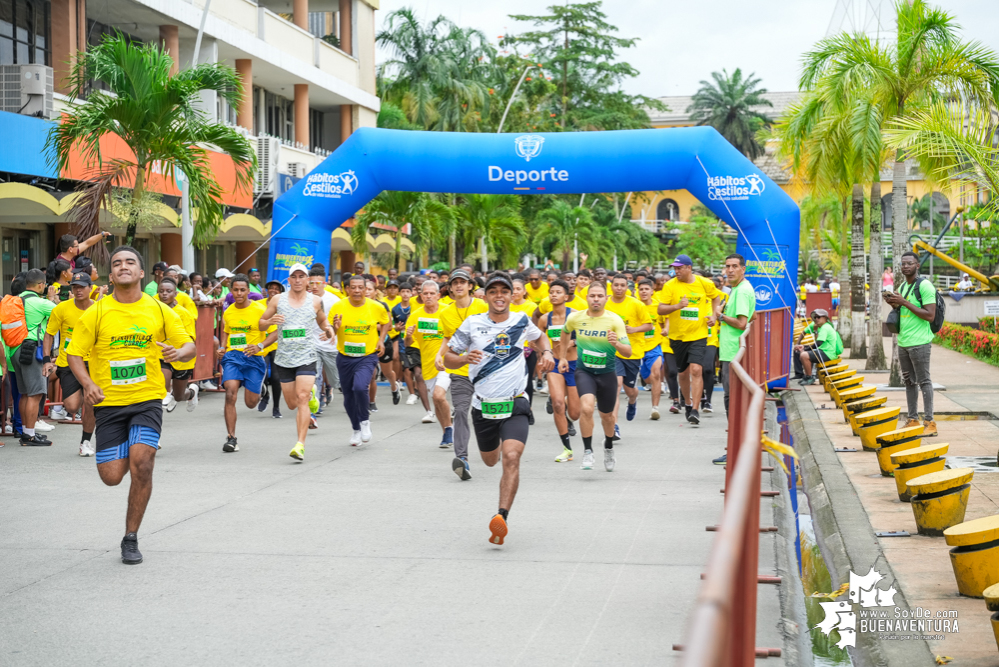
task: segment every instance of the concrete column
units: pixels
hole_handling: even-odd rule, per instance
[[[308,21],[309,5],[308,0],[293,0],[293,21],[296,26],[305,30],[308,30]]]
[[[339,0],[339,11],[340,49],[347,54],[353,55],[352,34],[352,0]]]
[[[237,112],[237,124],[252,133],[253,131],[253,90],[252,59],[237,59],[235,62],[237,73],[242,82],[243,88],[243,92]]]
[[[183,250],[182,235],[178,233],[165,233],[160,236],[160,243],[161,261],[165,262],[169,265],[175,265],[183,266]]]
[[[353,105],[341,105],[340,108],[341,136],[341,143],[345,142],[352,133],[353,127],[352,117]]]
[[[159,27],[160,40],[164,49],[170,56],[173,62],[170,72],[171,77],[179,72],[179,60],[180,56],[179,37],[179,31],[178,26],[172,25],[163,25]]]
[[[70,2],[74,2],[76,10],[75,12],[76,20],[75,24],[76,34],[76,51],[88,51],[88,35],[86,17],[86,0],[70,0]]]
[[[72,63],[78,50],[76,22],[76,0],[53,0],[51,7],[51,23],[52,57],[54,76],[54,86],[56,91],[65,94],[69,92],[67,78],[71,72]]]
[[[310,145],[309,118],[309,84],[295,84],[294,89],[294,105],[295,141],[307,147]]]
[[[247,273],[252,268],[257,267],[256,262],[256,243],[251,241],[237,241],[235,245],[235,262],[234,266],[240,266],[236,273]],[[247,258],[251,258],[244,263]]]

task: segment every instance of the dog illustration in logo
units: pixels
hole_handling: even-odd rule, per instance
[[[761,195],[765,186],[762,178],[755,174],[751,174],[746,177],[746,180],[750,187],[748,195]]]
[[[354,172],[351,170],[341,174],[340,177],[342,183],[341,190],[342,194],[347,195],[353,194],[356,189],[358,184],[358,180]]]
[[[515,151],[518,156],[523,158],[528,162],[532,159],[540,155],[544,141],[544,138],[538,135],[522,135],[515,138]]]

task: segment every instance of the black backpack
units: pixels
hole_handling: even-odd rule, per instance
[[[937,289],[936,294],[936,309],[934,318],[930,324],[931,332],[935,334],[939,332],[942,327],[945,317],[946,306],[943,300],[941,292]],[[913,288],[914,295],[918,301],[921,308],[925,306],[922,302],[920,289],[922,281],[927,280],[921,276],[917,278]]]

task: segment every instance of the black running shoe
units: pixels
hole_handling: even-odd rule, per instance
[[[274,409],[272,411],[272,418],[277,419],[278,419],[282,418],[282,414],[275,403]]]
[[[571,420],[567,420],[567,435],[574,438],[577,434],[574,424]]]
[[[722,456],[713,459],[712,463],[716,465],[726,465],[727,461],[727,454],[723,454]]]
[[[687,420],[690,424],[695,425],[699,425],[699,415],[697,410],[691,410],[687,416]]]
[[[393,405],[398,405],[401,399],[401,392],[397,390],[393,391],[392,392],[392,399]]]
[[[552,401],[550,397],[546,402],[546,412],[550,415],[552,415],[554,411]]]
[[[123,563],[132,565],[142,563],[143,559],[142,554],[138,551],[137,534],[133,532],[125,535],[121,543],[121,557]]]
[[[236,436],[228,436],[223,446],[222,451],[228,453],[240,451],[239,450]]]
[[[692,411],[692,406],[690,405],[684,405],[685,414],[685,418],[689,421],[690,416]]]
[[[680,411],[680,404],[678,399],[674,399],[668,411],[674,414],[678,414]]]
[[[265,384],[257,407],[259,412],[264,412],[268,406],[269,400],[269,392]]]
[[[713,408],[710,401],[702,401],[701,406],[704,412],[708,413],[712,413],[713,412]]]
[[[535,422],[535,417],[534,419],[533,411],[529,411],[528,418],[528,423],[533,426]]]
[[[376,403],[372,402],[370,403],[369,404],[369,412],[372,413],[377,413],[378,409]]]
[[[33,436],[28,436],[22,433],[22,434],[19,440],[21,446],[51,446],[53,443],[43,436],[37,434]]]

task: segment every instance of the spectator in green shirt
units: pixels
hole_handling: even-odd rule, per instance
[[[154,297],[158,294],[158,286],[163,277],[165,272],[168,267],[168,263],[160,261],[154,264],[153,269],[153,280],[148,283],[143,289],[143,292]]]
[[[250,286],[249,284],[250,291],[254,292],[258,294],[264,295],[263,289],[260,285],[261,275],[260,270],[254,267],[250,269],[247,275],[250,281]]]
[[[10,351],[10,358],[20,396],[19,403],[19,410],[22,420],[22,435],[19,442],[23,446],[49,446],[53,443],[46,438],[36,436],[35,429],[40,403],[47,390],[47,377],[54,372],[54,365],[48,357],[39,362],[33,353],[27,363],[21,361],[20,352],[28,341],[34,341],[33,347],[41,345],[49,317],[56,304],[40,295],[46,290],[46,273],[40,269],[32,269],[25,274],[26,290],[20,296],[24,298],[25,322],[28,332],[25,342]],[[49,288],[53,295],[55,289]]]
[[[812,314],[812,318],[816,331],[815,336],[816,344],[807,346],[797,345],[794,350],[803,368],[804,379],[799,380],[798,385],[810,385],[815,382],[815,378],[812,374],[812,363],[825,364],[831,360],[838,358],[844,348],[841,337],[829,321],[829,313],[823,309],[815,309]]]
[[[919,257],[913,252],[902,253],[899,265],[905,280],[891,293],[883,293],[883,297],[889,305],[900,310],[900,321],[897,339],[902,378],[906,388],[907,408],[907,420],[905,427],[919,426],[918,399],[921,391],[923,397],[924,417],[924,437],[938,435],[937,426],[933,418],[933,385],[930,375],[930,359],[931,345],[934,335],[930,326],[936,314],[936,289],[930,281],[919,276]]]

